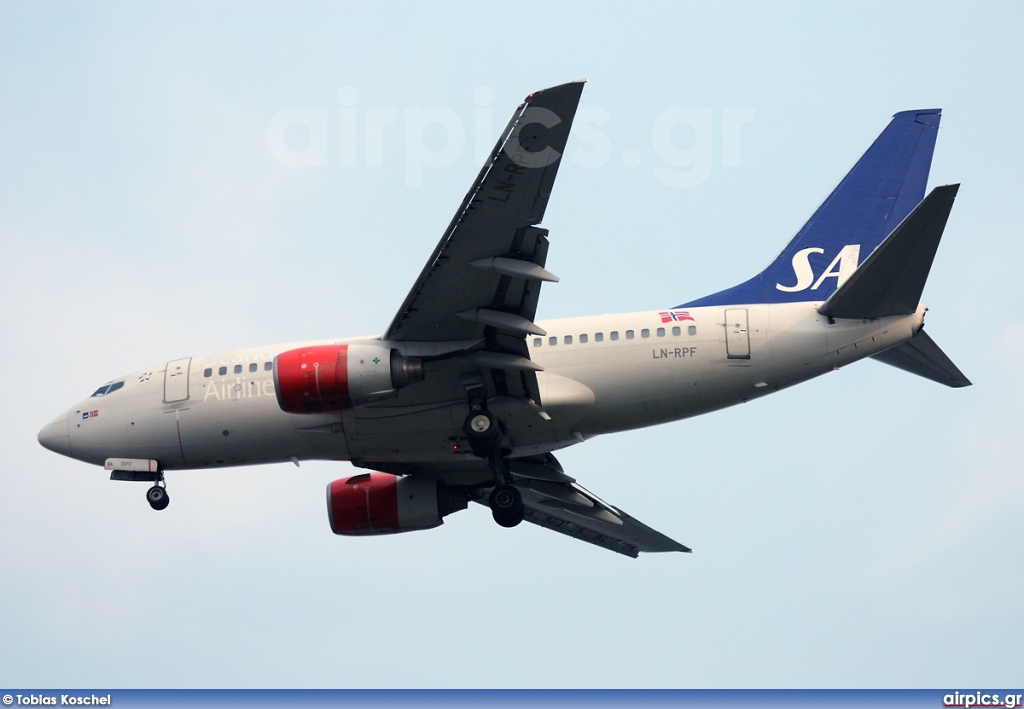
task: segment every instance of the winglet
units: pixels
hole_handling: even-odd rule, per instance
[[[574,88],[578,87],[582,91],[582,85],[588,83],[589,79],[583,79],[569,82],[545,89],[538,90],[531,93],[526,97],[525,101],[528,102],[532,100],[541,93],[563,90],[571,87]]]

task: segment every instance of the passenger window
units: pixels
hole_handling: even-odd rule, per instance
[[[534,347],[541,347],[543,342],[543,339],[538,337],[539,338],[535,338],[533,343]]]
[[[625,333],[626,339],[629,340],[634,339],[634,331],[632,330],[627,330]]]
[[[124,383],[122,380],[121,382],[117,382],[111,385],[110,386],[107,392],[107,395],[111,394],[116,391],[123,387]]]
[[[252,372],[256,372],[258,367],[259,366],[255,363],[251,363],[249,367],[249,371]]]
[[[551,336],[553,337],[549,337],[549,346],[553,346],[557,345],[557,341],[558,341],[556,336]]]
[[[691,336],[695,335],[697,331],[696,326],[692,325],[688,326],[688,334]]]
[[[94,392],[90,397],[101,397],[105,395],[110,385],[104,385]]]
[[[266,361],[264,364],[264,371],[268,371],[272,370],[273,366],[273,362],[271,361]]]
[[[597,332],[599,333],[595,333],[595,341],[598,342],[602,342],[604,338],[604,334],[601,332]]]
[[[579,339],[580,343],[587,343],[588,341],[588,335],[586,334],[580,334]]]
[[[681,334],[681,330],[679,326],[674,326],[672,329],[672,335],[674,336],[678,336]]]
[[[219,375],[223,376],[227,374],[227,367],[225,366],[221,366],[218,371]]]
[[[619,335],[618,331],[612,331],[610,334],[610,338],[612,341],[616,341],[619,339]]]
[[[573,340],[573,336],[569,335],[565,335],[564,338],[564,343],[567,345],[572,344]]]
[[[234,374],[238,374],[242,372],[242,365],[235,365],[234,368]]]
[[[212,376],[212,368],[206,368],[203,373],[204,377],[208,378]]]
[[[646,328],[643,328],[641,332],[641,337],[644,338],[648,338],[650,335],[650,330]]]

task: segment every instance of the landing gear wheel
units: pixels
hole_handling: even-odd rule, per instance
[[[501,526],[508,528],[514,527],[524,520],[525,510],[521,494],[515,486],[508,484],[502,484],[494,487],[489,497],[489,502],[495,522]]]
[[[470,413],[464,424],[464,431],[474,454],[485,458],[498,452],[501,447],[502,435],[498,419],[487,410],[479,410]]]
[[[166,488],[159,485],[155,485],[147,491],[147,500],[153,509],[159,511],[165,509],[169,504],[169,496],[167,493]]]

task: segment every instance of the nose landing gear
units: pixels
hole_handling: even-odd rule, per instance
[[[159,511],[165,509],[169,504],[170,500],[166,488],[166,484],[161,473],[155,484],[147,490],[146,497],[152,509]]]
[[[147,490],[146,497],[147,501],[154,510],[164,510],[169,504],[169,500],[164,479],[164,474],[158,461],[153,459],[109,458],[105,460],[105,468],[110,471],[110,480],[134,482],[153,482],[153,486]]]

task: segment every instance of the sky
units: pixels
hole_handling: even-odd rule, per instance
[[[8,2],[0,4],[0,347],[6,403],[0,413],[0,687],[33,687],[1021,687],[1024,626],[1024,473],[1021,285],[1024,11],[1019,3],[316,3]],[[354,471],[348,463],[322,462],[169,473],[170,508],[154,514],[140,484],[111,482],[101,469],[55,455],[38,445],[35,434],[53,417],[116,376],[175,358],[263,344],[380,333],[390,322],[515,107],[534,89],[589,78],[543,226],[551,231],[548,266],[562,281],[544,286],[538,318],[663,309],[744,281],[772,259],[898,110],[939,107],[943,113],[929,185],[963,183],[925,290],[927,330],[975,385],[955,391],[875,362],[864,362],[746,405],[654,428],[601,437],[558,454],[566,471],[599,496],[696,551],[629,559],[527,524],[503,530],[477,505],[430,531],[376,538],[338,538],[330,532],[323,504],[325,485]]]

